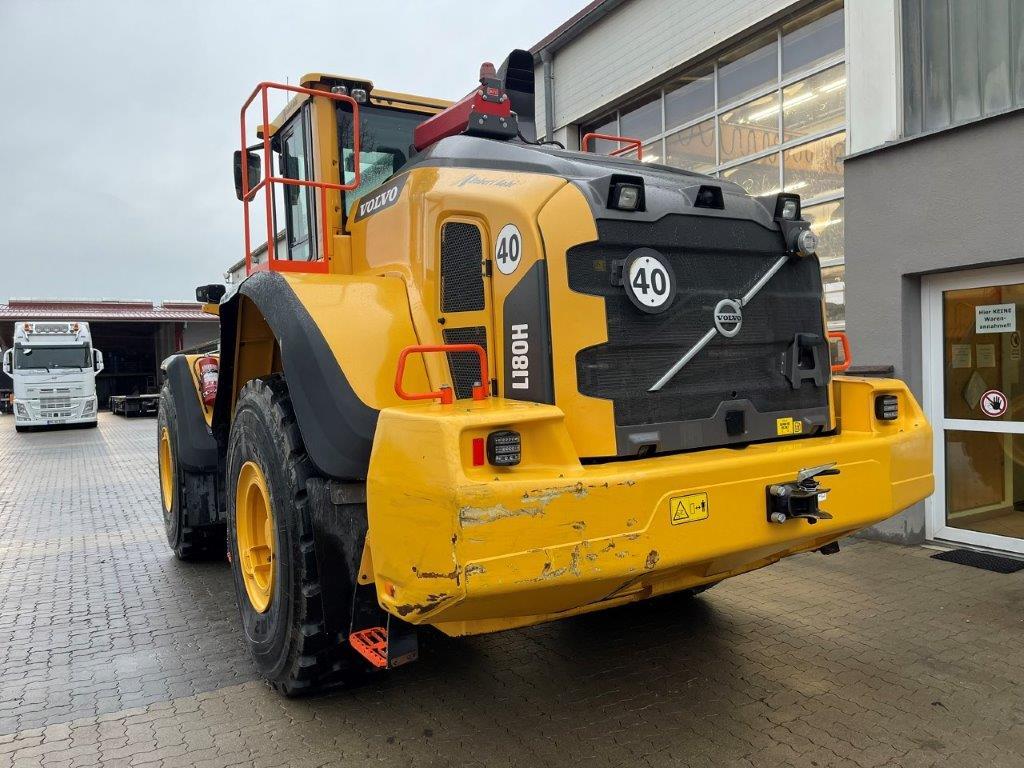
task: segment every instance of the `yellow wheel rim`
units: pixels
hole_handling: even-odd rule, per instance
[[[259,613],[265,612],[269,607],[273,594],[275,568],[274,563],[275,534],[269,494],[263,472],[255,462],[247,461],[242,465],[238,478],[235,501],[236,519],[236,533],[239,563],[248,598],[254,610]]]
[[[170,443],[169,433],[167,427],[162,427],[159,442],[159,470],[162,501],[165,512],[170,512],[173,504],[173,488],[174,466]]]

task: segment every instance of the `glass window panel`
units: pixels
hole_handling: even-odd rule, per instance
[[[923,36],[923,130],[931,130],[948,126],[950,122],[950,83],[949,26],[948,5],[944,2],[930,2],[926,4],[922,18]]]
[[[750,195],[755,196],[774,194],[779,191],[779,177],[778,154],[774,153],[766,157],[723,170],[719,173],[722,179],[738,184],[746,190]]]
[[[720,115],[720,130],[721,162],[725,162],[761,152],[778,144],[778,127],[779,93],[775,92],[754,100]]]
[[[963,121],[978,117],[981,113],[981,103],[979,83],[979,32],[980,0],[952,0],[950,5],[952,40],[952,116],[954,121]]]
[[[830,267],[826,267],[821,270],[826,310],[827,325],[830,330],[841,330],[845,328],[845,265],[837,265]]]
[[[607,135],[619,135],[617,118],[614,114],[601,120],[589,125],[584,126],[581,131],[580,137],[581,143],[584,136],[589,133],[599,133]],[[606,155],[615,150],[618,145],[616,142],[607,141],[602,139],[594,139],[589,142],[587,146],[580,146],[581,150],[594,152]]]
[[[783,78],[801,69],[807,69],[843,51],[845,44],[843,0],[834,0],[816,8],[807,14],[783,26],[782,56],[783,60]]]
[[[823,265],[844,259],[844,201],[840,199],[832,202],[803,208],[802,213],[803,218],[810,222],[812,230],[818,235],[819,241],[817,254]]]
[[[718,94],[719,104],[727,104],[766,86],[778,82],[778,43],[775,31],[758,37],[724,55],[719,61],[718,82]]]
[[[642,162],[664,164],[663,140],[660,139],[642,146]],[[626,155],[632,157],[632,151]]]
[[[845,155],[845,131],[784,151],[783,163],[785,178],[785,191],[798,193],[805,199],[819,197],[840,192],[843,188],[843,159]]]
[[[946,417],[987,421],[1022,421],[1024,416],[1024,359],[1015,353],[1014,336],[1021,329],[1019,324],[1024,308],[1024,283],[945,291],[943,297],[944,375],[944,408]],[[1007,407],[1004,415],[990,418],[982,410],[982,395],[989,390],[998,390],[1008,398]],[[979,306],[990,317],[1006,317],[1006,305],[1012,305],[1016,323],[1012,325],[1008,322],[1001,328],[993,324],[983,327],[979,334],[977,318]]]
[[[783,89],[783,109],[784,141],[789,141],[841,126],[845,119],[846,83],[845,65],[840,65],[793,84]]]
[[[922,60],[921,11],[920,0],[904,0],[901,4],[901,26],[903,73],[903,133],[907,136],[918,135],[922,130]]]
[[[661,121],[661,111],[660,92],[652,94],[620,110],[620,135],[645,140],[662,132]]]
[[[1011,105],[1010,60],[1010,13],[1009,0],[986,0],[981,6],[983,18],[981,24],[981,70],[984,114],[990,114],[1008,109]]]
[[[681,125],[710,112],[714,110],[714,80],[713,65],[709,64],[705,67],[686,73],[667,85],[665,89],[665,116],[666,130]]]
[[[710,173],[716,164],[714,120],[707,120],[665,137],[666,164],[676,167],[701,173]]]
[[[946,522],[950,527],[1015,538],[1024,538],[1024,472],[1021,468],[1024,461],[1024,436],[1020,435],[956,430],[948,430],[944,433],[946,478]]]

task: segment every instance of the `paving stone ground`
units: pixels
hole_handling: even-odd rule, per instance
[[[695,601],[670,598],[515,632],[465,639],[428,636],[419,662],[358,690],[287,701],[258,681],[241,640],[227,564],[179,564],[166,547],[159,516],[153,420],[102,416],[99,429],[16,435],[11,417],[0,417],[0,766],[349,766],[862,766],[1024,766],[1024,574],[1001,575],[931,560],[927,550],[857,540],[836,556],[804,555],[720,585]]]

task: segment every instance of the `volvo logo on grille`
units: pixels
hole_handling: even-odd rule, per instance
[[[733,337],[737,335],[742,326],[742,310],[739,302],[731,299],[722,299],[716,306],[714,312],[714,320],[715,326],[719,333],[726,337]]]

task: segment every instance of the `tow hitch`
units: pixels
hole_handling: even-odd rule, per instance
[[[809,524],[814,524],[821,520],[830,520],[833,516],[820,508],[819,504],[825,500],[830,489],[821,487],[817,477],[829,475],[837,475],[841,472],[832,463],[799,470],[796,481],[766,485],[767,509],[768,522],[781,524],[791,519],[798,518],[806,519]]]

